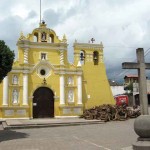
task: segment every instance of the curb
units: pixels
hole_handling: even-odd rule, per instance
[[[34,128],[38,128],[53,127],[59,127],[68,126],[72,126],[87,125],[98,124],[102,124],[106,122],[100,121],[94,121],[92,122],[74,122],[60,123],[54,123],[40,124],[30,124],[16,125],[7,125],[7,124],[6,122],[2,122],[2,127],[3,125],[4,130],[17,129],[25,129]]]

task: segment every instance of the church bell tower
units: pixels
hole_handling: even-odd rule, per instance
[[[114,103],[114,101],[110,87],[107,77],[105,67],[103,56],[103,45],[102,43],[98,44],[92,43],[79,43],[76,41],[75,40],[74,47],[74,62],[76,65],[81,67],[83,71],[83,77],[82,75],[83,81],[82,80],[83,90],[82,88],[84,95],[83,94],[83,99],[85,106],[85,108],[89,108],[103,104],[110,104]]]

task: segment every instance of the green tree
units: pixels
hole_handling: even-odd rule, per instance
[[[12,52],[8,46],[7,46],[3,40],[0,40],[0,84],[4,78],[7,74],[7,73],[11,71],[13,63],[13,62],[15,55],[13,50]]]
[[[132,92],[133,94],[133,82],[131,83],[127,86],[126,85],[125,90],[129,90],[131,94]]]

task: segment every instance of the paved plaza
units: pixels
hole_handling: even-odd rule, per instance
[[[2,128],[0,128],[0,150],[129,150],[133,149],[131,147],[132,143],[136,141],[137,137],[133,129],[134,119],[129,119],[131,120],[123,121],[115,121],[99,124],[82,125],[74,126],[49,127],[45,128],[38,128],[22,129],[6,130],[2,130]]]

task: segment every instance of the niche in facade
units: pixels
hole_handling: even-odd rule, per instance
[[[46,42],[46,33],[44,32],[42,32],[41,36],[41,40],[42,42]]]
[[[18,76],[17,75],[13,75],[12,82],[12,84],[16,84],[14,85],[18,84]]]
[[[13,100],[12,98],[12,103],[15,104],[19,103],[18,102],[18,100],[19,94],[17,89],[13,89],[12,96]]]

